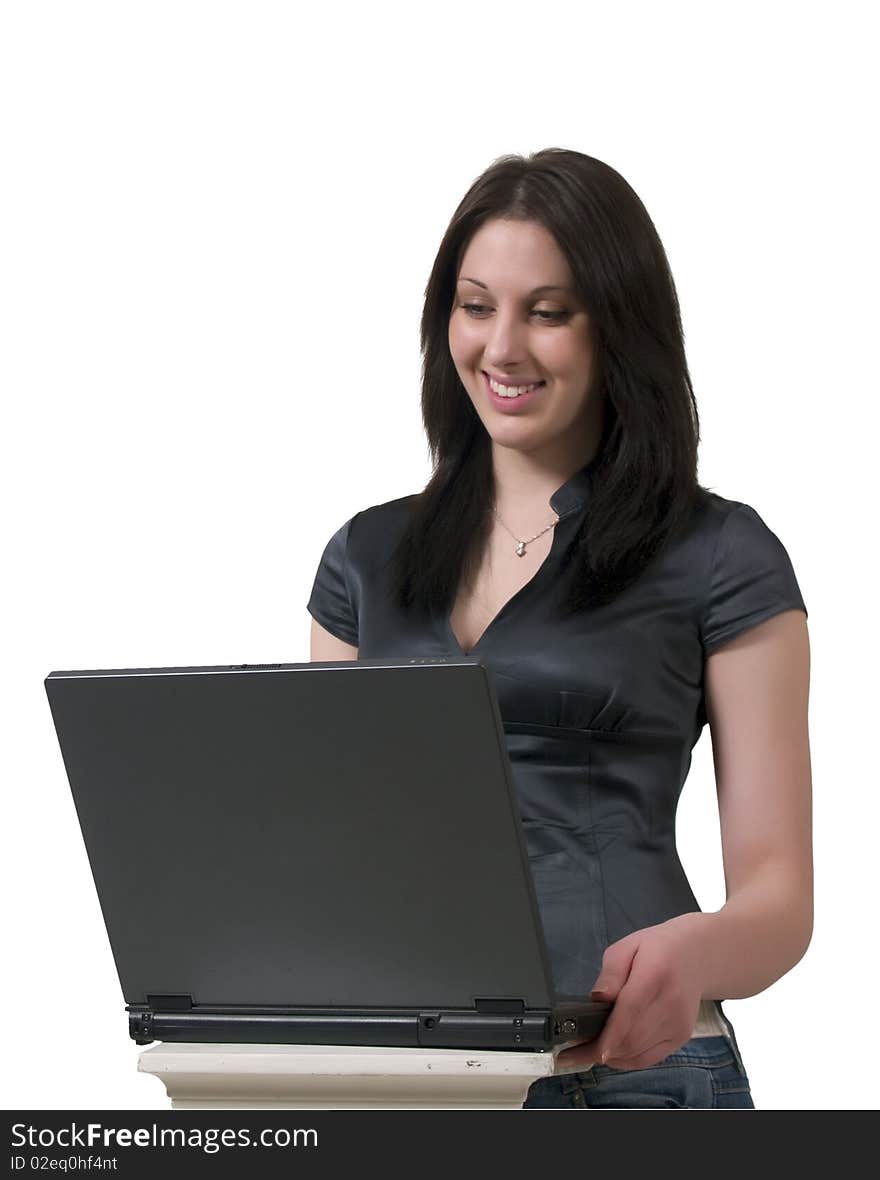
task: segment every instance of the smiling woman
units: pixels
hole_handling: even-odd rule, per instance
[[[311,589],[312,659],[472,655],[490,669],[497,696],[557,994],[584,996],[597,989],[615,1004],[598,1040],[558,1055],[559,1075],[532,1086],[526,1106],[753,1106],[746,1069],[721,1000],[755,994],[795,966],[809,944],[812,926],[811,790],[806,715],[809,671],[806,609],[788,552],[754,507],[716,494],[697,482],[698,414],[686,362],[678,302],[662,244],[642,203],[624,179],[606,164],[577,152],[548,148],[527,157],[504,156],[477,178],[451,218],[429,277],[421,325],[423,372],[421,407],[435,469],[424,490],[357,511],[328,540]],[[702,913],[675,848],[675,813],[695,744],[708,721],[713,738],[728,901],[717,913]]]

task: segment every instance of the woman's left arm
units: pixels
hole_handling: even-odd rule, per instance
[[[680,1047],[691,1035],[701,999],[743,998],[761,992],[792,968],[803,956],[811,939],[813,922],[812,793],[808,730],[809,645],[805,613],[788,609],[724,644],[706,659],[704,690],[715,764],[727,901],[718,912],[686,912],[659,924],[634,932],[607,947],[591,996],[613,1002],[613,1008],[598,1038],[562,1050],[557,1056],[557,1071],[582,1068],[600,1061],[616,1069],[639,1069],[653,1065]]]
[[[810,652],[805,612],[789,609],[744,633],[707,657],[704,689],[715,764],[727,901],[719,911],[683,914],[671,921],[693,931],[703,999],[748,998],[771,985],[801,960],[811,940],[813,925],[812,791],[808,723]]]

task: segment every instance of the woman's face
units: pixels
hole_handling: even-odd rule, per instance
[[[461,262],[448,332],[450,351],[460,379],[488,433],[497,444],[530,451],[549,446],[578,455],[598,441],[598,405],[590,392],[593,352],[588,313],[575,294],[569,264],[550,233],[540,223],[495,219],[484,223],[469,242]],[[513,387],[541,382],[536,391],[514,399],[501,399],[490,388],[489,377]]]

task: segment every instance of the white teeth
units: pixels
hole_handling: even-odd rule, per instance
[[[540,382],[524,386],[513,387],[500,385],[492,379],[488,378],[491,389],[500,396],[505,397],[512,398],[536,388],[542,383]]]

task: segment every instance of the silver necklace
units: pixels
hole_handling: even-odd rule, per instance
[[[513,538],[517,543],[516,550],[516,554],[521,557],[525,555],[526,546],[533,541],[544,534],[558,522],[558,518],[540,532],[527,540],[522,540],[516,537],[501,519],[497,512],[493,507],[492,511],[498,520]]]

